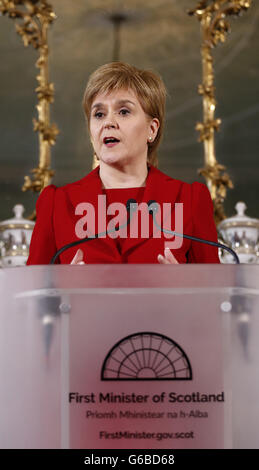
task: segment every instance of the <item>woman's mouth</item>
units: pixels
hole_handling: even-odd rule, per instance
[[[104,142],[105,146],[111,148],[109,147],[114,147],[116,145],[120,142],[120,140],[116,138],[111,136],[112,137],[105,137],[103,140],[103,144]]]

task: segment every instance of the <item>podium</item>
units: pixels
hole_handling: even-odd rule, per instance
[[[114,265],[52,266],[37,266],[2,269],[0,273],[1,297],[2,304],[0,322],[0,448],[153,449],[259,448],[258,424],[259,420],[259,265]]]

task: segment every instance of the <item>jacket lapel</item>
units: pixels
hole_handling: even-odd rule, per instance
[[[75,225],[82,215],[76,215],[75,212],[79,204],[86,203],[90,203],[94,209],[95,213],[94,221],[88,219],[87,228],[89,237],[95,234],[106,231],[105,221],[106,217],[105,213],[107,210],[105,203],[104,204],[105,198],[98,198],[98,196],[102,196],[102,187],[101,180],[99,176],[99,166],[82,179],[68,186],[70,204],[72,205],[71,209],[75,215]],[[98,248],[101,252],[106,253],[107,261],[109,257],[111,263],[121,263],[121,257],[118,251],[114,240],[107,236],[102,237],[104,238],[98,238],[98,241],[88,243],[98,243]],[[75,239],[78,238],[75,233]]]
[[[171,203],[171,210],[166,212],[164,219],[168,221],[168,228],[171,228],[170,224],[174,210],[174,205],[176,201],[182,185],[181,181],[172,179],[172,178],[166,175],[156,168],[150,165],[148,176],[146,182],[146,186],[142,202],[148,203],[150,201],[155,201],[162,207],[164,203]],[[123,244],[122,249],[122,255],[126,255],[128,251],[139,245],[147,242],[150,238],[132,238],[128,237]],[[152,236],[160,238],[160,230],[156,227],[154,227]],[[153,218],[151,214],[148,216],[150,227],[153,227]],[[134,212],[131,223],[136,223],[137,213]],[[161,238],[163,238],[163,234],[161,232]],[[139,234],[140,232],[140,223],[139,225]]]

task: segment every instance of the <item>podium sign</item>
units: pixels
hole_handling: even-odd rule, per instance
[[[134,289],[113,295],[112,303],[108,292],[99,292],[97,297],[89,296],[72,304],[73,313],[70,318],[70,366],[69,393],[70,445],[75,448],[222,448],[226,439],[231,437],[230,422],[226,430],[224,422],[225,409],[230,406],[230,397],[224,383],[221,315],[214,306],[210,306],[210,295],[204,295],[202,302],[197,302],[196,294],[179,294],[175,297],[170,291],[136,293]]]
[[[82,266],[38,266],[1,270],[1,293],[4,304],[1,313],[0,369],[2,380],[0,391],[0,444],[2,448],[53,448],[96,449],[100,448],[151,449],[258,447],[259,441],[256,430],[259,414],[257,397],[259,392],[257,335],[259,331],[258,308],[258,266],[184,265],[88,265]]]

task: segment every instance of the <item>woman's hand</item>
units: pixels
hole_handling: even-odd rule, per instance
[[[164,256],[163,256],[160,254],[159,254],[157,259],[160,264],[179,264],[175,257],[174,256],[171,251],[167,246],[164,251]]]
[[[84,255],[82,250],[80,249],[78,249],[76,253],[76,254],[71,262],[71,264],[76,265],[82,265],[86,263],[83,261],[83,257]]]
[[[167,246],[164,251],[164,256],[163,256],[160,254],[159,254],[157,259],[160,264],[179,264],[175,257],[174,256],[171,251]],[[79,248],[76,254],[71,262],[71,264],[76,265],[82,265],[86,263],[83,261],[83,257],[84,255],[82,250],[80,249]]]

